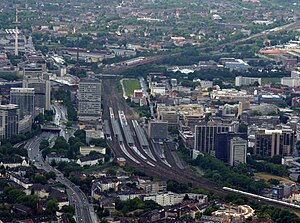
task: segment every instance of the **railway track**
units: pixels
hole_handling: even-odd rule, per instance
[[[149,176],[156,177],[166,180],[175,180],[180,183],[188,184],[190,186],[194,188],[199,188],[214,192],[220,197],[224,197],[231,192],[202,178],[195,176],[188,168],[182,169],[175,165],[176,160],[171,156],[170,151],[166,153],[166,159],[171,163],[171,167],[167,166],[160,161],[160,157],[154,152],[152,146],[150,146],[150,149],[155,158],[156,162],[150,159],[145,160],[134,152],[128,149],[128,153],[138,161],[138,163],[130,159],[127,159],[127,163],[131,166],[136,168]],[[126,115],[127,119],[129,125],[131,125],[131,118],[128,117],[134,117],[134,113],[124,100],[119,98],[116,92],[114,80],[108,80],[110,79],[104,81],[104,86],[103,88],[104,92],[111,92],[104,97],[104,106],[103,119],[105,120],[110,118],[109,107],[111,107],[115,111],[122,110]],[[119,140],[112,136],[112,141],[109,141],[108,144],[112,149],[116,157],[123,157],[128,158],[124,156],[126,156],[120,147]],[[274,205],[280,207],[286,208],[288,206],[281,204],[275,202],[263,200],[258,200],[250,196],[244,195],[250,200],[263,202],[262,203]],[[147,155],[143,150],[138,144],[138,140],[136,136],[133,136],[137,147],[145,156]],[[289,208],[298,211],[300,210],[293,208]],[[151,161],[151,164],[147,163],[147,162]]]

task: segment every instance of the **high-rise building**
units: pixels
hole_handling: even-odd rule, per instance
[[[78,114],[79,120],[84,121],[90,121],[99,120],[101,117],[101,81],[97,79],[85,78],[80,80],[79,84],[78,93]]]
[[[16,134],[18,133],[19,114],[19,110],[17,105],[13,104],[8,104],[6,105],[0,105],[0,139],[6,139],[10,138]]]
[[[18,118],[22,119],[26,116],[30,115],[30,116],[34,117],[34,109],[35,111],[34,101],[35,93],[34,88],[11,88],[10,95],[10,103],[18,105],[20,112],[20,117]]]
[[[230,164],[231,166],[236,165],[240,163],[246,163],[247,147],[247,140],[243,139],[239,137],[235,137],[230,140]]]
[[[215,138],[215,154],[216,158],[217,158],[223,161],[223,162],[230,163],[231,161],[230,159],[232,154],[231,151],[231,140],[234,138],[239,138],[245,140],[247,140],[247,136],[248,137],[246,133],[225,132],[224,132],[220,132],[219,134],[218,132]]]
[[[273,157],[274,155],[278,155],[287,156],[292,154],[294,145],[295,143],[295,134],[293,130],[291,129],[270,130],[264,129],[260,129],[256,132],[255,137],[255,147],[254,151],[256,155],[259,155],[265,157]]]
[[[35,94],[34,104],[36,109],[43,110],[49,110],[51,109],[50,104],[51,88],[50,81],[46,79],[38,78],[26,78],[24,79],[23,80],[23,88],[34,88]]]
[[[159,139],[164,140],[168,138],[168,122],[164,121],[150,121],[148,127],[148,134],[151,139]]]
[[[217,135],[217,133],[233,131],[236,129],[234,124],[227,124],[210,121],[208,122],[200,125],[196,125],[195,128],[195,134],[194,149],[197,150],[204,152],[211,153],[215,152],[215,139]]]

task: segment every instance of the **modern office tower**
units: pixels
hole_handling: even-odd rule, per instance
[[[19,110],[17,105],[13,104],[8,104],[6,105],[0,105],[0,139],[6,139],[10,138],[16,134],[18,133],[19,114]]]
[[[216,158],[217,158],[223,161],[223,162],[230,163],[231,153],[231,140],[234,138],[240,138],[244,140],[247,140],[247,136],[248,137],[246,133],[225,132],[224,132],[220,132],[219,134],[218,132],[215,138],[215,154]]]
[[[164,121],[150,121],[148,127],[148,134],[151,139],[164,140],[168,138],[168,122]]]
[[[35,107],[34,103],[35,93],[34,88],[11,88],[10,95],[10,103],[18,105],[20,112],[20,117],[18,118],[22,119],[26,116],[30,115],[30,116],[34,117],[34,113]]]
[[[34,88],[35,94],[34,104],[36,109],[41,110],[50,110],[50,100],[51,88],[50,81],[46,79],[38,78],[24,78],[23,81],[23,88]]]
[[[235,137],[230,140],[230,164],[231,166],[236,165],[240,163],[246,163],[247,147],[247,140],[243,139],[239,137]]]
[[[80,80],[79,84],[78,93],[78,117],[80,121],[95,121],[100,119],[101,117],[101,81],[97,79],[85,78]]]
[[[256,155],[259,155],[263,157],[273,157],[274,155],[278,155],[287,156],[292,154],[295,142],[295,134],[293,130],[291,129],[269,130],[265,129],[260,129],[256,132],[255,137],[255,147],[254,151]]]
[[[235,128],[234,129],[234,124],[230,124],[220,123],[212,121],[199,125],[195,125],[195,140],[194,149],[200,151],[209,153],[213,153],[215,150],[215,138],[217,134],[217,133],[233,131]]]

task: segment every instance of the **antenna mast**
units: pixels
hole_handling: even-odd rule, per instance
[[[15,28],[15,56],[18,56],[18,31],[19,33],[18,28],[18,23],[19,25],[18,16],[18,10],[16,6],[16,10],[15,23],[16,27]]]

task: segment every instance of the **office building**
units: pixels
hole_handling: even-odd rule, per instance
[[[148,134],[151,139],[162,140],[164,140],[168,138],[168,122],[164,121],[151,121],[148,126]]]
[[[8,104],[6,105],[0,105],[0,139],[6,139],[10,138],[16,134],[18,134],[19,113],[19,110],[17,105],[13,104]]]
[[[26,64],[21,68],[22,70],[22,74],[24,79],[37,79],[42,78],[44,72],[45,74],[46,70],[46,64],[30,63],[31,64]]]
[[[270,130],[264,129],[260,129],[256,132],[255,137],[255,147],[254,151],[256,155],[259,155],[263,157],[272,157],[275,155],[288,156],[292,154],[295,142],[295,134],[293,130],[291,129]]]
[[[257,84],[261,85],[261,78],[257,78],[247,77],[237,76],[235,79],[235,86],[245,86],[252,85],[256,83],[259,83]]]
[[[231,163],[231,156],[234,156],[234,151],[231,151],[231,140],[235,138],[238,138],[247,142],[247,138],[248,137],[246,133],[226,132],[219,132],[221,133],[217,133],[215,139],[215,148],[214,146],[215,154],[216,158],[217,158],[227,163]],[[246,147],[247,145],[247,143],[246,142]]]
[[[101,117],[101,81],[97,79],[96,79],[84,78],[86,79],[81,79],[79,83],[78,94],[78,116],[80,121],[92,121],[99,120]]]
[[[235,137],[230,140],[230,166],[237,165],[240,163],[246,163],[247,147],[247,140],[243,139],[239,137]]]
[[[50,81],[46,79],[38,78],[28,78],[30,79],[25,78],[24,80],[23,78],[23,88],[34,88],[35,95],[34,102],[35,109],[40,110],[49,110],[51,109],[50,105],[51,95],[51,88]]]
[[[34,88],[11,88],[10,95],[10,103],[18,105],[20,112],[20,117],[18,118],[22,119],[26,116],[30,116],[34,117],[34,107],[35,109],[34,101],[35,93]]]
[[[214,153],[215,151],[215,140],[218,133],[225,132],[229,132],[235,130],[235,124],[228,124],[209,121],[209,122],[195,126],[195,134],[194,149],[197,150],[204,152],[210,153]]]

